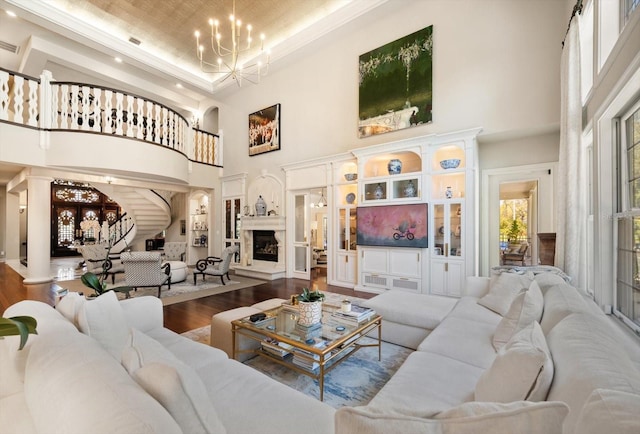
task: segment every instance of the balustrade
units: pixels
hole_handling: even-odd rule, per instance
[[[41,79],[34,78],[0,68],[0,120],[26,126],[49,130],[83,131],[135,139],[171,148],[183,154],[193,161],[206,164],[222,166],[221,142],[218,135],[192,128],[183,116],[163,105],[147,99],[113,89],[78,83],[50,81],[50,73],[45,71]]]

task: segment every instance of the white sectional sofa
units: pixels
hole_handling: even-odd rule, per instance
[[[161,302],[153,296],[120,301],[108,294],[92,301],[66,296],[56,309],[35,301],[24,301],[11,306],[3,316],[30,315],[37,318],[39,335],[30,337],[25,350],[17,351],[17,337],[0,340],[0,433],[212,433],[399,434],[498,433],[539,434],[638,434],[640,430],[640,350],[630,355],[621,334],[594,303],[555,275],[538,275],[533,283],[521,276],[497,278],[469,278],[466,295],[459,300],[435,298],[413,299],[407,292],[371,298],[372,306],[383,300],[388,323],[395,323],[383,338],[407,345],[407,330],[416,350],[368,405],[335,410],[228,358],[224,351],[189,340],[163,327]]]
[[[139,297],[119,302],[110,292],[92,301],[66,296],[56,309],[37,301],[22,301],[8,308],[2,316],[30,315],[38,320],[38,336],[31,335],[24,350],[18,351],[17,336],[0,340],[0,432],[14,434],[25,433],[65,434],[110,433],[142,434],[147,433],[248,433],[275,434],[299,432],[322,434],[334,432],[334,409],[327,405],[273,380],[253,369],[227,357],[223,351],[191,341],[163,327],[162,303],[156,297]]]
[[[358,433],[494,433],[623,434],[640,433],[640,366],[623,343],[631,342],[591,300],[554,273],[543,273],[535,276],[504,272],[490,278],[468,278],[467,295],[456,302],[439,323],[434,325],[440,318],[423,319],[423,326],[416,322],[417,312],[430,312],[421,306],[433,297],[415,300],[412,294],[381,294],[365,303],[393,320],[392,333],[382,334],[385,340],[406,345],[402,331],[420,329],[426,336],[386,385],[366,406],[339,409],[336,414],[336,434]],[[437,304],[446,306],[446,302],[438,299]]]

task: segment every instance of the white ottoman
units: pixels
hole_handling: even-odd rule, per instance
[[[232,357],[233,341],[232,342],[231,322],[260,312],[278,307],[287,300],[278,298],[274,298],[260,302],[248,307],[241,307],[221,312],[212,316],[211,324],[210,345],[225,351],[230,358]],[[247,350],[258,349],[260,346],[260,342],[243,336],[239,336],[237,350]],[[244,361],[254,356],[252,353],[239,353],[235,360]]]
[[[187,276],[188,267],[186,263],[181,261],[167,261],[164,263],[169,263],[171,271],[171,283],[176,283],[181,282],[185,280]]]

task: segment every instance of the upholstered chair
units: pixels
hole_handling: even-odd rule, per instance
[[[204,282],[205,275],[219,276],[223,285],[225,285],[224,276],[225,274],[230,281],[229,272],[230,264],[233,257],[239,250],[237,246],[229,246],[223,250],[221,257],[213,257],[213,256],[197,261],[196,265],[196,269],[193,274],[194,278],[194,286],[196,283],[197,274],[202,274]]]
[[[162,285],[167,284],[169,290],[171,287],[171,268],[169,263],[162,264],[161,252],[145,251],[141,252],[122,252],[121,259],[124,266],[124,270],[126,285],[131,287],[135,290],[140,287],[158,287],[158,298],[160,298]]]
[[[185,261],[186,249],[186,242],[165,242],[163,249],[166,261]]]
[[[89,244],[80,246],[76,249],[82,254],[86,269],[86,271],[99,275],[106,271],[107,276],[111,276],[112,283],[115,283],[115,275],[124,272],[124,267],[120,259],[120,254],[109,254],[109,258],[107,258],[107,244]]]

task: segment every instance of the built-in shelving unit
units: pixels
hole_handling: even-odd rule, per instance
[[[352,151],[356,157],[358,173],[358,206],[371,206],[419,203],[428,203],[428,234],[429,244],[427,248],[357,246],[356,290],[378,292],[393,289],[460,297],[466,276],[475,274],[477,267],[475,232],[474,225],[477,220],[474,192],[477,181],[476,158],[476,137],[481,129],[474,129],[445,134],[437,134],[364,148]],[[338,236],[342,236],[343,230],[341,219],[346,218],[345,208],[341,201],[342,185],[336,184],[336,212]]]

